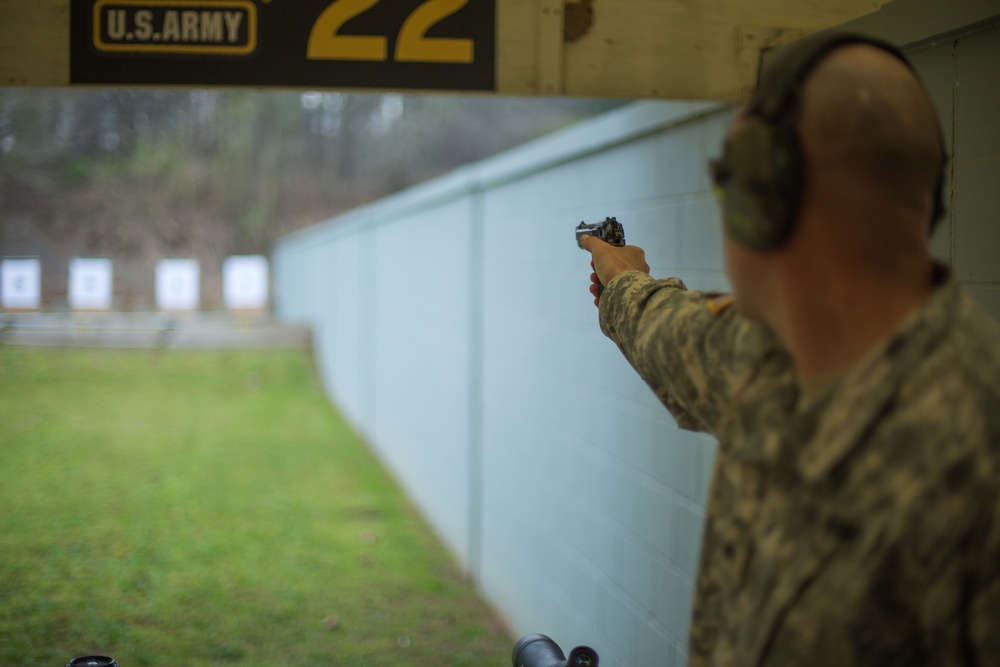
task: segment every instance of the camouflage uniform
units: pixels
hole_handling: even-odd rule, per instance
[[[655,280],[637,271],[625,272],[611,281],[600,302],[601,325],[684,428],[709,431],[719,439],[696,590],[690,648],[691,666],[770,665],[820,666],[959,665],[1000,665],[1000,327],[963,293],[944,268],[939,268],[940,282],[929,301],[885,342],[833,385],[803,400],[788,354],[765,328],[740,317],[733,309],[713,308],[713,296],[686,290],[680,279]]]

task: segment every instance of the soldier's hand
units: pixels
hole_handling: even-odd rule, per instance
[[[592,254],[591,267],[595,270],[591,275],[590,293],[595,297],[594,301],[595,305],[599,305],[599,296],[598,281],[605,286],[618,274],[630,270],[636,270],[648,273],[649,267],[644,258],[644,251],[637,246],[625,246],[621,247],[613,246],[592,236],[584,236],[581,240],[582,247]]]

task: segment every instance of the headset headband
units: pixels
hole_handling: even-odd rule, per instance
[[[786,122],[790,112],[797,111],[802,84],[814,67],[832,50],[848,44],[868,44],[892,54],[913,71],[913,66],[902,52],[889,42],[852,33],[823,34],[806,37],[785,47],[780,52],[776,60],[761,69],[757,87],[747,106],[748,115],[760,117],[770,124]]]

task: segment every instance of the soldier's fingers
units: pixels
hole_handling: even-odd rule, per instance
[[[608,245],[603,241],[593,236],[586,235],[582,237],[580,241],[580,245],[589,252],[593,252],[595,248],[601,245]]]

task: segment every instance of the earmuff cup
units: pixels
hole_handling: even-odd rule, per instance
[[[738,132],[726,143],[723,159],[730,171],[728,180],[722,187],[725,199],[726,223],[730,237],[739,244],[758,250],[772,249],[784,244],[792,231],[801,188],[800,178],[802,171],[801,156],[797,136],[775,136],[787,129],[771,126],[759,118],[747,118]]]

